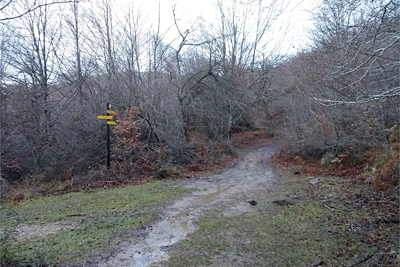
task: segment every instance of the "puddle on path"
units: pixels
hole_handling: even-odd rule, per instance
[[[175,245],[181,240],[185,239],[188,234],[197,230],[197,223],[202,211],[207,208],[210,208],[217,204],[230,204],[221,215],[224,216],[232,216],[253,211],[254,208],[247,202],[255,192],[266,189],[275,179],[268,163],[268,159],[274,151],[274,147],[264,147],[248,153],[237,165],[221,173],[205,177],[185,180],[177,183],[178,185],[196,189],[193,193],[178,200],[172,205],[164,208],[161,214],[162,218],[152,226],[146,237],[138,240],[134,243],[125,245],[120,248],[120,252],[98,265],[102,267],[114,266],[127,267],[146,267],[153,263],[168,260],[167,250]]]

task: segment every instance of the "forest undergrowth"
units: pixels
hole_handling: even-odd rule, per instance
[[[50,177],[44,174],[31,174],[9,185],[8,192],[1,197],[16,201],[42,196],[65,194],[70,192],[89,191],[98,188],[112,188],[130,184],[142,184],[149,181],[169,179],[183,179],[217,171],[234,164],[239,156],[234,149],[247,149],[265,144],[271,140],[267,132],[263,129],[259,130],[238,132],[234,134],[231,141],[221,142],[207,142],[202,134],[194,130],[190,131],[190,144],[185,148],[179,149],[170,149],[161,143],[154,146],[143,144],[137,140],[138,136],[134,136],[135,140],[131,143],[129,152],[121,151],[121,147],[129,144],[127,142],[117,143],[113,148],[113,159],[110,170],[100,165],[83,174],[71,172],[68,168],[58,175]],[[134,154],[136,158],[130,158]]]
[[[279,169],[287,172],[301,180],[305,178],[309,182],[302,186],[310,201],[319,201],[331,214],[328,218],[331,224],[341,230],[334,234],[339,234],[346,239],[348,247],[342,249],[341,253],[335,256],[338,266],[396,266],[400,265],[399,213],[400,200],[399,195],[399,142],[388,143],[386,148],[370,147],[360,159],[352,159],[344,153],[330,160],[329,164],[322,164],[321,161],[294,156],[284,149],[272,157],[272,163]],[[352,249],[364,246],[368,246],[374,250],[361,257],[351,265],[347,265],[340,261],[340,257],[349,258],[354,257]],[[334,187],[337,191],[335,195],[329,194],[329,190]],[[365,210],[361,213],[357,213],[361,210]]]

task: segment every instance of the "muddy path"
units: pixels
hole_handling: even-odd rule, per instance
[[[279,143],[253,150],[247,153],[240,159],[236,165],[219,173],[207,176],[178,181],[175,185],[195,189],[192,193],[176,201],[171,205],[164,208],[161,213],[161,218],[154,224],[146,229],[146,233],[140,237],[133,243],[125,244],[121,245],[116,253],[96,266],[124,266],[145,267],[157,262],[168,260],[168,249],[178,244],[179,241],[185,239],[188,234],[196,231],[199,218],[204,210],[215,207],[223,207],[221,216],[231,216],[253,211],[254,207],[247,202],[251,200],[257,200],[256,195],[271,187],[276,180],[269,163],[269,157],[278,149]]]

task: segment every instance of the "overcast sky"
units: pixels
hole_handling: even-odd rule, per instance
[[[142,9],[143,17],[148,25],[152,23],[154,29],[156,28],[159,9],[160,6],[161,24],[161,33],[166,32],[170,28],[164,39],[169,44],[173,39],[178,37],[178,33],[173,25],[173,15],[172,10],[174,5],[176,5],[176,14],[179,19],[179,24],[183,32],[201,17],[205,24],[217,24],[218,15],[217,14],[217,4],[218,0],[112,0],[113,4],[113,9],[118,13],[118,9],[126,11],[128,6],[132,6],[134,14],[138,9]],[[309,11],[313,9],[321,0],[277,0],[280,3],[288,4],[284,13],[275,24],[276,28],[273,32],[268,34],[278,40],[279,36],[285,33],[285,39],[282,43],[280,54],[288,53],[293,54],[302,48],[306,48],[308,39],[307,30],[312,26],[311,15]],[[236,0],[239,5],[245,3],[256,3],[260,0]],[[86,2],[80,2],[84,5],[91,5],[94,3],[100,3],[104,0],[91,0]],[[276,30],[280,27],[284,27],[290,23],[289,32]],[[223,0],[222,3],[228,5],[232,0]],[[3,12],[0,17],[9,15],[11,14]],[[264,0],[265,4],[276,0]],[[52,2],[52,0],[48,0],[47,2]]]
[[[128,3],[133,3],[136,8],[141,8],[145,14],[148,14],[148,21],[156,25],[159,7],[160,4],[161,9],[161,27],[163,32],[173,25],[173,19],[172,10],[174,5],[176,5],[176,14],[180,21],[180,25],[190,25],[201,17],[208,23],[211,23],[217,19],[216,9],[217,0],[134,0],[116,0],[118,5],[124,9]],[[282,45],[282,53],[286,52],[293,53],[298,50],[307,46],[307,29],[312,26],[311,16],[309,11],[317,5],[320,0],[281,0],[285,3],[289,3],[283,15],[275,25],[279,27],[290,23],[290,32],[286,35],[285,40]],[[172,27],[167,37],[172,38],[177,36],[176,30]],[[254,0],[237,0],[241,3],[250,2],[254,2]],[[284,33],[275,29],[274,36]],[[264,0],[267,4],[269,0]]]

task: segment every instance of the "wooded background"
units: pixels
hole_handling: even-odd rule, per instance
[[[105,146],[105,122],[96,119],[96,115],[104,115],[107,101],[119,112],[117,124],[113,132],[113,160],[133,165],[142,159],[144,165],[155,161],[184,164],[190,161],[191,153],[198,153],[198,146],[194,145],[192,135],[200,136],[205,143],[222,142],[228,144],[234,131],[265,128],[271,136],[278,133],[290,144],[292,154],[319,159],[328,153],[336,157],[346,155],[356,160],[363,160],[368,149],[378,147],[390,155],[389,142],[398,142],[399,116],[399,53],[400,49],[399,0],[323,0],[313,12],[314,28],[310,30],[311,45],[295,55],[283,55],[271,34],[274,24],[285,11],[281,1],[215,1],[219,19],[212,24],[200,19],[188,28],[182,26],[174,8],[165,12],[174,14],[171,31],[177,36],[174,42],[167,41],[166,32],[161,32],[159,24],[148,26],[145,14],[129,5],[117,13],[113,0],[94,1],[83,5],[77,0],[52,4],[43,0],[27,1],[1,1],[0,40],[1,156],[1,174],[11,182],[32,173],[45,173],[51,177],[59,176],[65,170],[83,173],[104,164]],[[12,10],[22,10],[16,16]]]

